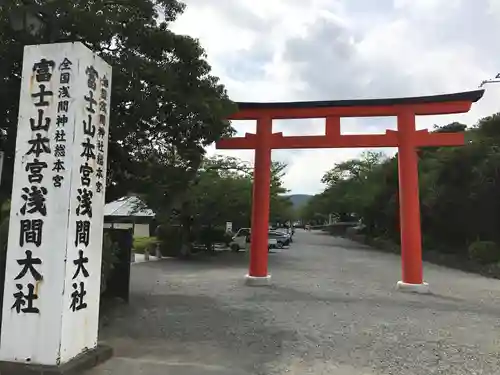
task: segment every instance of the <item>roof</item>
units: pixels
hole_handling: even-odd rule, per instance
[[[287,102],[237,102],[239,110],[252,109],[276,109],[281,108],[285,109],[294,108],[315,108],[336,107],[377,106],[401,105],[435,103],[441,103],[462,101],[471,102],[476,102],[481,99],[484,93],[484,89],[457,93],[414,97],[390,98],[364,99],[343,100],[323,101],[309,101]]]
[[[154,217],[155,213],[147,207],[143,201],[139,198],[135,196],[126,196],[107,204],[104,207],[104,216],[137,217]]]

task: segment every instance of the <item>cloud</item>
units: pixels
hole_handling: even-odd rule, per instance
[[[227,87],[231,98],[236,101],[272,101],[317,100],[425,95],[463,91],[476,88],[483,79],[493,77],[500,69],[500,52],[495,48],[500,30],[500,2],[496,0],[380,0],[373,2],[362,0],[273,0],[187,0],[187,10],[173,26],[174,31],[184,33],[200,39],[216,74]],[[273,151],[273,159],[287,162],[289,166],[285,180],[287,187],[295,193],[313,193],[321,191],[320,177],[337,162],[356,156],[364,150],[281,150]],[[482,117],[498,111],[500,103],[500,85],[489,87],[485,96],[468,114],[420,117],[416,120],[419,128],[456,121],[472,124]],[[342,119],[342,131],[352,133],[374,132],[379,133],[388,128],[395,129],[395,119],[389,118]],[[285,135],[302,134],[321,134],[324,130],[323,120],[297,120],[293,121],[274,121],[274,131],[283,131]],[[239,134],[255,131],[255,125],[248,122],[234,122]],[[253,161],[253,154],[249,151],[217,151]],[[216,150],[211,146],[209,154]]]

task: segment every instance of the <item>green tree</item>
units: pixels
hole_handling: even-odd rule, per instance
[[[224,226],[227,221],[232,221],[235,228],[246,226],[250,225],[252,182],[246,165],[234,158],[207,158],[204,162],[193,185],[188,193],[190,201],[190,214],[198,225]]]
[[[497,258],[495,254],[485,254],[495,247],[491,244],[500,245],[500,188],[500,114],[495,114],[480,120],[475,126],[468,128],[463,124],[453,123],[440,127],[435,127],[434,132],[460,132],[465,130],[466,145],[459,147],[427,147],[419,150],[419,185],[421,209],[422,229],[424,247],[446,252],[451,252],[459,256],[484,257],[483,261],[488,262]],[[388,159],[372,158],[373,163],[367,163],[365,158],[350,160],[339,164],[325,175],[324,180],[327,186],[324,192],[314,197],[301,214],[310,220],[333,212],[340,214],[347,212],[356,213],[367,226],[366,233],[371,236],[384,236],[399,242],[398,165],[396,156]]]
[[[40,11],[49,16],[53,41],[81,41],[113,66],[113,80],[108,168],[107,200],[122,196],[128,191],[147,192],[152,189],[157,193],[147,195],[157,197],[148,203],[153,209],[160,210],[171,204],[194,176],[201,162],[205,147],[232,131],[226,116],[236,110],[228,98],[225,89],[212,74],[204,51],[197,40],[185,35],[177,35],[169,30],[169,25],[183,12],[185,5],[177,0],[124,0],[117,2],[102,0],[36,0]],[[1,189],[3,196],[10,196],[11,182],[17,124],[18,103],[23,45],[47,42],[46,33],[35,36],[16,33],[9,27],[9,16],[17,7],[25,7],[19,0],[5,0],[5,4],[0,10],[0,52],[3,60],[0,66],[0,113],[3,120],[0,126],[0,147],[7,154]]]
[[[309,223],[313,225],[320,225],[324,223],[324,221],[328,219],[328,215],[331,208],[329,204],[327,204],[326,192],[315,195],[309,199],[307,203],[302,207],[298,213],[299,218],[305,223]]]
[[[387,158],[383,152],[365,151],[359,159],[353,159],[342,162],[338,164],[333,168],[325,173],[325,174],[322,178],[321,182],[325,183],[329,188],[342,181],[351,180],[356,180],[361,181],[366,178],[368,174],[372,171],[374,167],[378,165]]]
[[[361,216],[363,209],[373,197],[374,191],[373,176],[374,171],[387,159],[383,153],[369,151],[362,154],[359,159],[352,159],[338,164],[324,175],[321,181],[328,185],[324,192],[320,208],[322,211],[314,213],[327,218],[330,213],[334,213],[340,221],[347,221],[352,220],[352,215]]]
[[[288,197],[284,196],[288,191],[284,186],[283,179],[286,173],[287,164],[280,162],[272,162],[271,167],[271,177],[270,208],[270,215],[269,219],[270,223],[284,223],[293,220],[295,216],[293,208],[293,204]]]
[[[216,156],[204,158],[196,172],[194,177],[188,184],[174,210],[174,216],[171,212],[162,219],[163,225],[180,225],[180,231],[182,247],[180,255],[189,255],[193,242],[205,242],[210,249],[211,241],[199,240],[203,237],[207,239],[207,231],[219,234],[224,228],[226,221],[232,221],[234,229],[251,226],[252,188],[253,168],[246,163],[236,158]],[[292,205],[289,199],[281,195],[286,192],[282,180],[287,165],[280,163],[273,163],[271,173],[271,212],[270,216],[272,220],[283,222],[294,219]],[[173,235],[179,235],[179,231]]]

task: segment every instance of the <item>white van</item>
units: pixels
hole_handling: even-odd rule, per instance
[[[230,247],[232,251],[237,252],[242,249],[247,250],[250,243],[250,228],[241,228],[233,237],[231,242]],[[268,249],[277,247],[277,240],[274,238],[268,238]]]

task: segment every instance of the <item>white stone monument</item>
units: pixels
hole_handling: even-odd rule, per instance
[[[55,44],[26,46],[24,52],[14,172],[13,181],[0,348],[1,374],[8,365],[11,369],[45,365],[51,368],[61,368],[75,362],[82,362],[83,357],[110,356],[97,344],[103,228],[103,212],[110,110],[112,68],[80,42]]]

